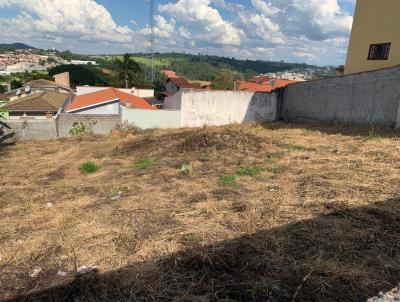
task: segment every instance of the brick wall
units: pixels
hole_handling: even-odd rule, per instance
[[[74,122],[82,122],[87,125],[89,125],[94,122],[93,129],[93,134],[100,134],[105,135],[110,133],[117,125],[121,123],[121,115],[97,115],[73,114],[63,113],[58,116],[57,121],[58,138],[71,137],[69,132],[72,128]]]

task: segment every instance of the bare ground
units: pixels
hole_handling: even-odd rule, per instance
[[[337,127],[293,126],[278,123],[271,125],[253,125],[170,131],[147,131],[134,134],[51,141],[22,142],[14,146],[0,149],[0,300],[21,301],[363,301],[379,292],[391,289],[400,282],[400,144],[397,136]],[[83,175],[78,168],[85,161],[92,161],[101,167],[95,174]],[[98,268],[90,274],[76,276],[75,271],[83,265]],[[240,168],[257,172],[252,175],[239,176]],[[181,172],[182,162],[190,165],[192,169]],[[136,164],[143,161],[149,164],[143,169],[138,169]]]

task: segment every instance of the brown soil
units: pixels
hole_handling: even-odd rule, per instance
[[[381,135],[335,127],[297,127],[280,123],[266,126],[252,125],[166,131],[158,130],[91,138],[25,142],[0,149],[1,162],[0,195],[0,300],[25,301],[363,301],[379,292],[393,288],[400,280],[400,194],[400,146],[397,134]],[[79,172],[80,163],[93,161],[101,167],[95,174],[84,175]],[[239,177],[237,172],[240,167],[260,167],[261,174]],[[81,276],[75,274],[77,267],[84,266],[97,268],[91,273]],[[236,176],[232,186],[221,183],[220,176]],[[180,172],[181,163],[191,163],[193,170],[187,173]],[[136,164],[147,159],[150,165],[139,170]],[[59,276],[58,271],[67,272],[67,276]]]

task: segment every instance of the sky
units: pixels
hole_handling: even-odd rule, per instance
[[[178,52],[210,54],[241,59],[255,59],[305,63],[321,65],[339,65],[344,63],[354,14],[355,0],[155,0],[156,48],[158,52]],[[146,52],[148,48],[147,38],[149,19],[149,0],[0,0],[0,43],[22,42],[35,47],[48,49],[54,47],[59,50],[70,50],[76,53],[95,54],[109,54],[129,52]]]

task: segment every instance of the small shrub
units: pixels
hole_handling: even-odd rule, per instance
[[[154,164],[154,159],[150,158],[146,158],[144,159],[139,161],[135,163],[134,167],[140,170],[143,170],[148,168],[152,165]]]
[[[81,136],[91,134],[93,134],[93,128],[97,123],[97,121],[91,121],[86,125],[85,123],[81,122],[74,122],[72,125],[72,127],[69,132],[71,136]]]
[[[237,171],[237,175],[240,176],[251,176],[253,177],[258,175],[262,173],[263,169],[262,168],[257,166],[252,166],[254,167],[242,167]]]
[[[193,171],[193,166],[191,162],[185,162],[181,164],[180,173],[188,175],[192,173]]]
[[[99,170],[100,167],[96,164],[92,162],[89,161],[84,163],[79,167],[80,172],[84,174],[89,174],[94,173]]]
[[[222,186],[236,186],[236,177],[233,175],[221,175],[219,179],[219,185]]]
[[[292,150],[297,151],[307,151],[310,149],[306,146],[301,144],[289,144],[285,146],[288,147],[286,148]]]

